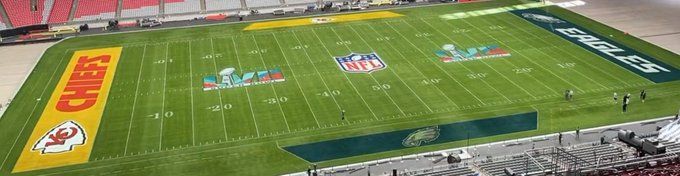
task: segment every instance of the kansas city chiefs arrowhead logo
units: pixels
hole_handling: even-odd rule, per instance
[[[41,154],[54,153],[59,153],[71,151],[75,145],[84,145],[86,138],[86,133],[79,124],[73,121],[68,121],[63,123],[52,129],[46,134],[33,146],[32,151],[41,150]]]

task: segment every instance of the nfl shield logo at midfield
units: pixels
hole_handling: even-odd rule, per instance
[[[347,56],[339,57],[334,58],[338,64],[338,65],[343,71],[351,73],[369,73],[386,68],[386,64],[382,60],[375,52],[368,54],[359,54],[353,53]]]

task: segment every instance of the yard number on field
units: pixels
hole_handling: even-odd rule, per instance
[[[380,37],[376,38],[376,41],[389,41],[393,38],[389,37],[385,36],[386,37]]]
[[[469,77],[467,78],[474,79],[479,79],[486,78],[488,74],[486,73],[473,73],[466,75]]]
[[[310,47],[307,45],[297,45],[299,46],[295,46],[290,49],[297,50],[303,49],[307,49]]]
[[[174,61],[171,59],[161,59],[156,61],[155,60],[154,64],[163,64],[167,62],[167,63],[171,63]]]
[[[576,64],[574,63],[561,63],[557,64],[559,67],[564,68],[572,68],[576,66]]]
[[[424,85],[430,85],[437,84],[442,80],[438,78],[433,78],[431,79],[425,79],[421,81]]]
[[[434,36],[432,34],[425,32],[424,33],[420,33],[414,35],[417,37],[427,37]]]
[[[350,45],[353,43],[350,41],[340,41],[336,42],[336,45]]]
[[[264,100],[264,102],[269,103],[267,104],[272,104],[283,103],[288,101],[288,98],[286,97],[279,97],[277,98],[269,98]]]
[[[371,86],[374,91],[384,90],[388,90],[392,88],[391,87],[389,84],[382,84],[380,85],[375,85]]]
[[[254,54],[267,53],[267,49],[261,49],[259,50],[252,50],[248,53],[250,54]]]
[[[222,54],[209,54],[205,56],[204,55],[203,59],[211,59],[222,58]]]
[[[163,113],[163,117],[164,117],[168,118],[173,116],[175,114],[171,111],[166,111],[168,112]],[[148,115],[148,117],[154,117],[152,118],[157,119],[161,117],[161,113],[155,113],[151,115]]]
[[[211,110],[209,111],[215,112],[220,111],[224,109],[224,110],[228,110],[233,108],[232,104],[224,104],[223,106],[217,105],[207,107],[206,109]]]
[[[512,70],[517,74],[529,73],[533,71],[533,68],[517,68]]]
[[[317,95],[325,97],[336,96],[341,94],[342,93],[338,90],[333,90],[329,91],[325,91],[321,93],[318,93]]]

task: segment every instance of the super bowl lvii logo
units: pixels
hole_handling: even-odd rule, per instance
[[[496,58],[510,56],[511,54],[503,49],[496,45],[491,45],[472,48],[467,48],[466,50],[462,50],[457,48],[452,44],[447,44],[442,46],[443,50],[439,50],[435,51],[435,53],[441,61],[446,63],[451,62],[465,61],[489,58]]]
[[[231,88],[238,87],[255,85],[271,83],[278,82],[282,82],[286,80],[280,68],[276,68],[269,70],[258,71],[252,72],[246,72],[241,75],[237,74],[235,68],[226,68],[219,72],[219,75],[221,79],[220,83],[217,82],[218,76],[205,76],[203,79],[203,90],[206,91],[211,90]]]

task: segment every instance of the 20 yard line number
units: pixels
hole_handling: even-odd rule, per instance
[[[233,108],[233,105],[231,104],[223,104],[225,105],[220,106],[222,105],[216,105],[207,107],[206,109],[213,112],[218,112],[224,110],[229,110]]]

